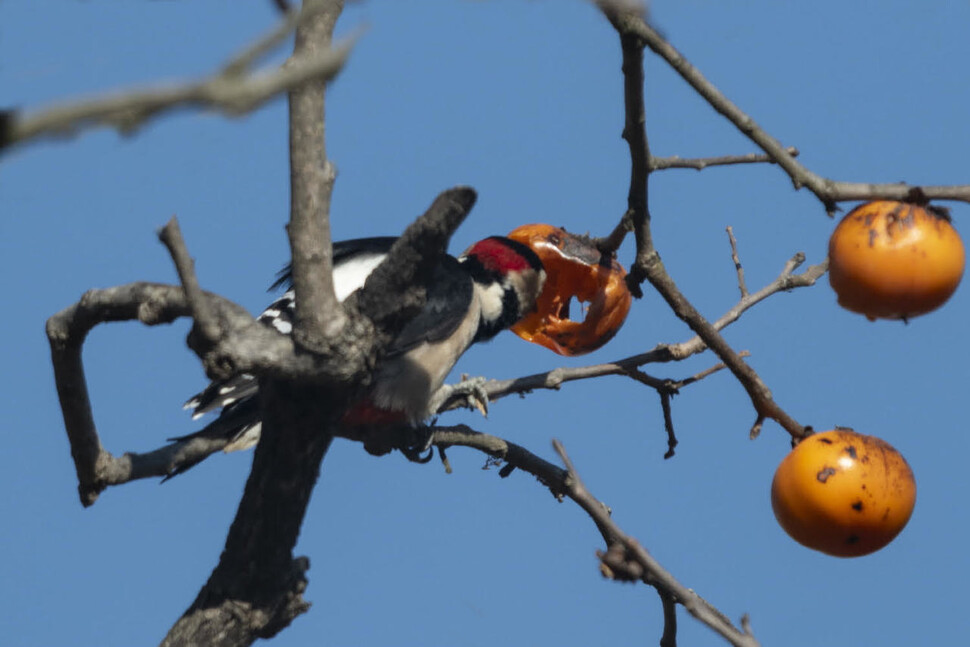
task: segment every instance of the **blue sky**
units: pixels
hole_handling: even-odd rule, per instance
[[[891,441],[911,462],[919,487],[916,513],[899,539],[878,554],[855,560],[832,559],[794,544],[775,523],[768,500],[772,474],[789,447],[786,433],[771,423],[754,443],[746,437],[755,415],[740,385],[723,373],[690,387],[672,401],[680,446],[668,462],[658,397],[629,379],[605,378],[495,403],[487,421],[463,411],[443,418],[511,439],[551,459],[550,439],[561,438],[589,488],[614,509],[614,517],[680,579],[735,620],[746,611],[763,645],[959,644],[970,630],[966,612],[970,522],[963,499],[969,443],[964,407],[970,353],[964,341],[970,303],[966,285],[942,310],[907,324],[869,321],[841,310],[825,281],[813,288],[774,296],[726,331],[793,417],[820,430],[843,424]],[[0,493],[0,632],[9,646],[155,644],[193,598],[217,561],[252,455],[217,456],[164,486],[150,480],[111,489],[91,508],[82,510],[53,384],[43,321],[89,289],[140,280],[173,282],[176,274],[154,231],[177,213],[203,285],[257,311],[269,301],[265,289],[286,259],[287,179],[285,105],[280,100],[243,119],[181,113],[157,120],[129,139],[104,131],[18,150],[0,160],[0,256],[9,306],[0,321],[6,410]],[[629,158],[623,140],[619,44],[610,26],[586,2],[415,2],[362,2],[347,9],[338,32],[368,27],[328,98],[328,152],[340,170],[332,209],[335,238],[397,233],[445,187],[470,183],[480,200],[451,249],[536,220],[604,235],[625,209]],[[639,645],[660,639],[662,614],[654,591],[602,580],[593,553],[602,545],[593,525],[572,503],[558,503],[526,474],[500,479],[477,452],[452,450],[450,477],[436,463],[414,466],[395,455],[375,459],[350,442],[337,442],[326,459],[297,550],[311,558],[309,597],[315,607],[274,640],[274,645]],[[820,174],[843,180],[966,184],[970,4],[835,3],[665,1],[654,3],[655,23],[708,78]],[[187,78],[210,71],[276,20],[271,2],[8,2],[0,3],[0,104],[27,106],[154,80]],[[737,301],[737,288],[724,227],[733,225],[750,287],[769,283],[796,250],[820,262],[834,222],[775,167],[746,167],[657,173],[650,183],[655,238],[666,265],[685,294],[712,320]],[[88,340],[84,359],[102,441],[113,453],[147,450],[197,428],[179,405],[206,383],[198,362],[184,344],[188,322],[152,329],[130,324],[101,327]],[[564,359],[507,334],[465,355],[458,371],[501,378],[619,358],[691,335],[649,290],[614,341],[591,356]],[[646,55],[647,128],[654,154],[692,156],[746,153],[754,149],[659,60]],[[715,363],[707,354],[676,365],[645,367],[654,376],[680,378]],[[681,645],[717,644],[717,638],[681,612]],[[968,206],[951,204],[956,227],[967,234]]]

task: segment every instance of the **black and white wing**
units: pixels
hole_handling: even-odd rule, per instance
[[[190,398],[183,407],[191,411],[194,420],[210,412],[221,409],[220,418],[198,433],[212,433],[214,427],[232,440],[225,451],[249,448],[259,439],[260,424],[254,398],[259,388],[254,375],[243,373],[227,379],[211,383],[206,389]],[[334,280],[336,296],[341,301],[363,285],[368,275],[379,265],[396,239],[392,236],[341,241],[334,244]],[[285,288],[286,292],[258,316],[257,321],[287,335],[291,333],[295,314],[295,295],[291,285],[291,269],[288,264],[279,274],[271,289]]]

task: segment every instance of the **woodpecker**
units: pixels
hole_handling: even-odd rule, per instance
[[[343,416],[342,425],[419,424],[433,416],[441,404],[457,390],[477,401],[483,410],[486,400],[479,383],[467,382],[451,387],[442,384],[461,355],[474,343],[488,341],[533,310],[546,276],[541,261],[528,246],[504,237],[493,236],[473,244],[458,259],[443,253],[436,263],[424,308],[407,323],[388,348],[365,395]],[[225,380],[215,381],[184,404],[196,419],[219,408],[219,417],[200,431],[174,440],[186,441],[198,436],[226,438],[225,452],[247,449],[258,442],[261,429],[257,398],[258,384],[254,375],[243,373]],[[333,275],[336,297],[341,301],[363,286],[368,275],[381,263],[397,238],[379,237],[336,242],[333,246]],[[259,322],[287,335],[291,333],[295,314],[295,294],[292,286],[290,266],[285,267],[271,288],[287,290],[258,317]]]

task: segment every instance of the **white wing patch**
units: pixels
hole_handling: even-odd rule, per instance
[[[289,335],[292,331],[292,323],[288,321],[280,319],[274,319],[272,322],[272,326],[279,332],[285,335]]]
[[[335,293],[338,300],[342,301],[355,291],[363,286],[367,277],[380,263],[384,258],[386,254],[372,254],[370,255],[363,255],[357,258],[350,259],[337,265],[334,269],[333,276],[335,287]]]

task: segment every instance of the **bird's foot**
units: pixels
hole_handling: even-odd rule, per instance
[[[401,452],[409,461],[423,464],[429,462],[432,458],[434,454],[433,446],[434,438],[434,428],[429,425],[420,425],[409,430],[409,434],[406,445],[400,448]]]
[[[485,377],[475,377],[473,378],[465,378],[457,384],[441,386],[433,396],[430,411],[435,414],[444,408],[450,409],[460,407],[478,410],[483,416],[487,417],[489,400],[485,385],[487,381]]]

